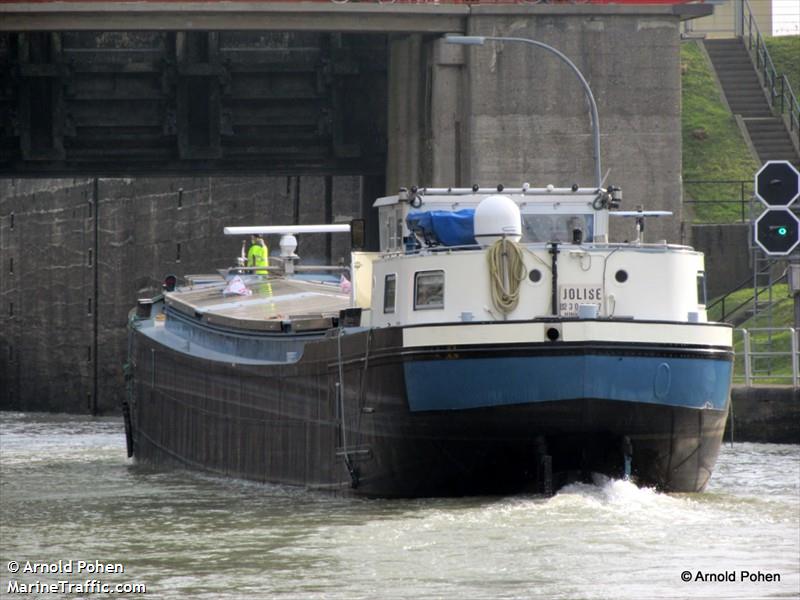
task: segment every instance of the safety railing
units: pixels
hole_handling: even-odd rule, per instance
[[[735,315],[742,309],[747,306],[752,304],[758,297],[768,291],[769,286],[754,287],[754,277],[751,275],[744,280],[725,294],[718,298],[708,305],[706,309],[710,314],[719,306],[720,315],[714,317],[714,320],[723,322]],[[732,296],[741,290],[746,288],[753,288],[752,293],[748,293],[744,299],[731,300]],[[756,272],[756,276],[763,275],[773,268],[773,263],[768,263],[766,267]],[[787,281],[787,273],[783,273],[780,277],[774,280],[773,285]]]
[[[791,137],[796,148],[800,149],[800,105],[787,77],[783,74],[778,74],[761,33],[758,28],[750,6],[748,0],[742,0],[741,4],[743,29],[743,40],[752,58],[767,93],[773,111],[785,120]]]
[[[760,327],[762,328],[734,329],[735,334],[741,336],[741,345],[735,338],[736,350],[736,359],[742,368],[737,367],[734,373],[734,381],[749,386],[761,384],[785,384],[800,388],[800,353],[798,341],[798,331],[789,327],[780,327],[772,328]]]
[[[751,217],[750,212],[750,206],[753,195],[753,180],[683,180],[685,195],[691,198],[683,200],[684,204],[693,206],[697,222],[749,222]],[[727,215],[730,211],[723,208],[735,205],[738,220],[726,218],[721,220],[714,215],[721,212]],[[722,211],[713,210],[720,207]],[[729,216],[733,216],[731,211]]]

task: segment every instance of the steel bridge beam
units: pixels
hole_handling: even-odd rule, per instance
[[[438,33],[463,30],[469,9],[467,5],[443,4],[403,4],[393,5],[358,3],[341,4],[330,2],[277,3],[245,2],[146,2],[25,2],[0,4],[0,31],[87,31],[98,30],[155,31],[188,30],[244,31],[253,30],[280,31],[393,32]]]

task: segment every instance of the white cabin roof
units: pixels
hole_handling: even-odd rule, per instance
[[[403,249],[403,240],[410,235],[406,222],[409,211],[455,211],[468,208],[476,208],[486,197],[500,195],[508,197],[518,205],[523,222],[523,237],[537,239],[539,230],[552,229],[565,230],[568,218],[572,215],[579,217],[586,241],[608,240],[608,204],[618,199],[618,188],[601,189],[574,186],[566,188],[551,186],[536,189],[525,184],[518,188],[430,188],[402,188],[398,194],[379,198],[373,204],[379,211],[379,223],[381,238],[380,249],[385,252],[397,251]]]

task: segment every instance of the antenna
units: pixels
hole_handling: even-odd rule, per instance
[[[642,236],[645,226],[645,217],[653,217],[670,216],[674,213],[670,211],[652,211],[638,210],[636,211],[612,211],[608,213],[610,216],[623,217],[632,217],[636,219],[635,227],[636,229],[636,238],[633,243],[639,243],[643,242],[643,236]]]

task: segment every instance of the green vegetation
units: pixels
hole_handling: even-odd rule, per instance
[[[703,223],[725,223],[741,221],[743,216],[740,199],[748,200],[752,192],[750,181],[760,165],[752,156],[743,139],[732,114],[725,108],[711,68],[696,41],[681,45],[682,81],[682,124],[684,199],[690,201],[685,207],[693,221]],[[796,96],[800,96],[800,36],[784,36],[764,39],[779,75],[786,74]],[[731,183],[693,184],[693,180],[711,180]],[[749,213],[745,211],[744,218],[749,218]]]
[[[724,106],[710,68],[696,43],[682,45],[683,121],[683,180],[751,180],[759,165],[750,155],[733,117]],[[751,352],[787,352],[782,356],[753,358],[752,366],[757,383],[791,384],[791,333],[787,331],[774,332],[756,331],[761,328],[789,328],[794,326],[794,304],[786,283],[773,286],[773,303],[770,320],[765,314],[747,318],[752,309],[753,288],[739,290],[725,299],[726,319],[741,322],[736,328],[749,330]],[[796,95],[800,94],[800,36],[767,39],[766,44],[778,72],[786,74]],[[684,197],[688,200],[709,200],[738,199],[743,191],[746,199],[753,190],[749,184],[742,191],[741,184],[684,184]],[[695,222],[733,222],[741,219],[741,210],[738,204],[718,205],[695,205]],[[742,360],[744,341],[740,331],[735,331],[734,338],[736,361],[734,371],[735,382],[744,382],[744,364]],[[708,320],[715,321],[722,319],[722,304],[709,310]]]
[[[733,293],[725,298],[725,321],[740,321],[752,308],[753,288],[744,288]],[[787,299],[791,302],[787,284],[775,284],[773,288],[773,299],[777,302]],[[717,321],[722,320],[722,304],[718,304],[708,311],[708,317],[710,321]],[[793,312],[785,316],[781,311],[780,316],[786,317],[786,320],[775,319],[774,326],[785,327],[792,327]],[[751,319],[744,321],[752,327],[763,327],[767,326],[762,319]],[[744,324],[736,327],[745,327]],[[773,317],[778,314],[774,312]],[[716,299],[710,303],[714,303]]]
[[[800,97],[800,36],[783,36],[777,37],[765,38],[765,43],[778,73],[786,75],[796,97]]]
[[[702,203],[692,205],[695,222],[710,222],[727,223],[741,220],[741,207],[739,203],[721,204],[714,201],[739,199],[741,192],[739,180],[751,180],[759,165],[751,155],[743,139],[733,116],[722,103],[719,90],[712,74],[712,70],[696,41],[681,45],[682,81],[682,105],[683,169],[683,181],[703,180],[734,181],[729,184],[684,184],[684,198]],[[745,194],[747,199],[752,190],[746,189]]]
[[[737,325],[737,329],[746,329],[750,331],[751,352],[767,351],[778,352],[791,352],[791,333],[787,331],[774,332],[756,331],[760,328],[789,328],[794,326],[794,304],[786,284],[773,285],[773,300],[771,322],[764,313],[748,319]],[[790,353],[782,356],[755,358],[752,365],[755,375],[759,376],[756,383],[791,384],[792,367]],[[743,307],[736,311],[733,316],[743,316],[752,309],[753,288],[746,288],[736,292],[727,298],[725,302],[728,311],[743,303]],[[734,347],[737,358],[734,368],[734,376],[736,383],[744,380],[744,363],[739,357],[743,356],[744,342],[741,332],[737,331],[734,334]],[[710,321],[721,318],[721,305],[709,310],[708,317]]]

